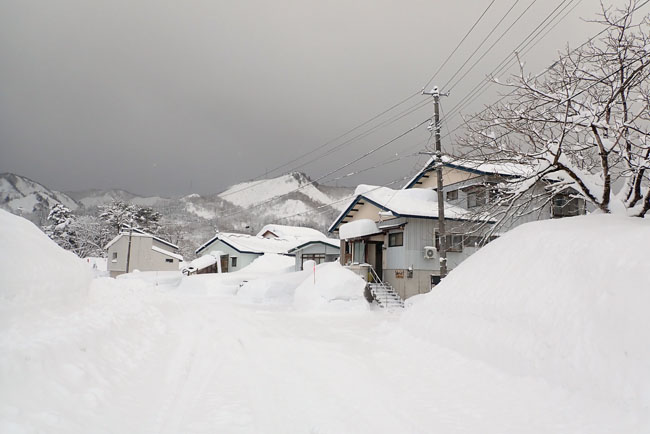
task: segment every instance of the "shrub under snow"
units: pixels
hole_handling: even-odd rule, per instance
[[[515,229],[484,248],[461,264],[433,292],[414,301],[410,310],[403,315],[402,323],[410,331],[425,339],[444,345],[470,357],[485,361],[515,375],[540,377],[555,384],[616,400],[628,407],[650,405],[650,328],[648,324],[650,301],[650,221],[606,215],[589,216],[530,223]]]

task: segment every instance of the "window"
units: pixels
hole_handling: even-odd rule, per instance
[[[361,241],[357,241],[353,243],[353,262],[356,263],[361,263],[365,262],[365,242]]]
[[[165,261],[167,263],[173,263],[173,259],[169,258],[166,258]]]
[[[463,241],[463,245],[466,247],[480,247],[483,240],[483,237],[475,236],[465,236]]]
[[[463,252],[463,235],[457,234],[449,234],[445,236],[446,244],[446,252]],[[439,236],[437,232],[435,234],[435,246],[437,250],[440,250]]]
[[[231,257],[231,267],[237,267],[237,257]]]
[[[451,200],[457,200],[458,198],[458,190],[451,190],[446,193],[446,198],[448,201]]]
[[[389,235],[388,246],[390,247],[403,246],[403,232],[396,232],[394,233],[390,233]]]
[[[584,200],[582,199],[573,197],[569,194],[559,194],[553,197],[552,208],[552,215],[554,218],[574,216],[584,214]]]
[[[113,263],[117,262],[117,256],[118,256],[117,252],[113,252],[112,255],[112,261]]]
[[[303,265],[305,261],[313,260],[317,265],[326,262],[326,255],[324,254],[303,254],[302,257],[302,263]],[[301,267],[302,270],[305,267]]]
[[[474,191],[468,192],[467,197],[467,208],[473,208],[485,205],[485,192],[481,190]]]

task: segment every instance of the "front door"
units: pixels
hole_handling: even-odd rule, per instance
[[[383,280],[383,242],[379,242],[375,244],[375,264],[373,264],[373,266],[378,276]]]
[[[229,255],[222,255],[221,257],[220,255],[221,268],[221,272],[223,273],[227,273],[228,271],[229,259]]]

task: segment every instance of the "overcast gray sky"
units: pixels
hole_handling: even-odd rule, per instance
[[[216,193],[233,183],[252,178],[332,139],[420,89],[492,0],[427,1],[349,0],[319,1],[305,0],[243,1],[83,0],[0,0],[0,172],[10,171],[63,191],[118,187],[142,194]],[[478,65],[443,100],[443,111],[454,106],[558,5],[568,6],[566,18],[525,56],[526,66],[535,73],[551,63],[567,43],[575,47],[601,28],[580,18],[594,18],[600,2],[588,0],[495,0],[483,19],[432,84],[444,85],[515,1],[515,8],[473,59],[477,59],[531,2],[535,3]],[[428,106],[301,169],[314,179],[383,143],[428,116],[432,110]],[[422,128],[328,179],[368,167],[396,155],[413,152],[429,134]],[[396,163],[337,181],[339,185],[355,185],[360,182],[381,184],[411,172],[418,158],[405,158]],[[495,90],[489,91],[467,109],[468,114],[495,99]],[[425,100],[417,95],[409,104]]]

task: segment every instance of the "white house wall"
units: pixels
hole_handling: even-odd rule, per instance
[[[302,264],[302,256],[305,255],[318,254],[331,255],[335,255],[338,257],[340,253],[340,248],[332,246],[318,243],[319,244],[311,244],[296,252],[295,261],[295,271],[300,271]]]
[[[131,244],[129,264],[130,271],[138,270],[141,271],[177,271],[179,266],[179,260],[155,251],[151,249],[154,240],[150,237],[136,236],[131,237]],[[124,235],[108,249],[108,270],[112,278],[126,272],[127,255],[129,254],[129,235]],[[113,253],[117,252],[117,259],[113,262]],[[169,246],[165,246],[167,251],[171,248]],[[166,262],[169,258],[173,262]]]
[[[437,253],[432,259],[424,259],[424,246],[435,246],[434,232],[437,227],[437,219],[407,218],[407,223],[404,228],[404,246],[388,247],[388,234],[385,239],[384,262],[384,280],[391,284],[404,299],[411,296],[428,292],[431,287],[431,274],[439,275],[439,257]],[[471,247],[463,247],[463,252],[447,252],[447,263],[450,270],[456,267],[465,259],[479,249]],[[453,232],[461,223],[447,220],[447,232]],[[413,277],[408,277],[409,268],[413,270]],[[399,232],[399,230],[392,230],[388,233]]]
[[[241,253],[236,250],[221,240],[216,240],[201,253],[206,254],[215,251],[220,251],[229,256],[228,263],[228,272],[238,271],[251,263],[260,256],[260,254],[246,253]],[[237,267],[231,267],[232,262],[230,258],[237,257]]]

